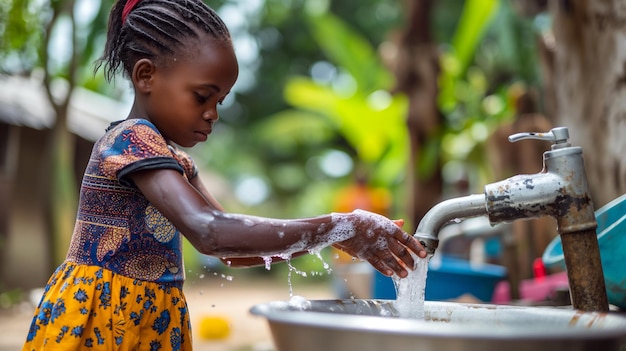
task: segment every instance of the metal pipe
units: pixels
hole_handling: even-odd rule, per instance
[[[567,269],[567,273],[572,304],[574,308],[585,311],[608,311],[608,299],[606,291],[599,249],[595,230],[587,230],[589,231],[574,232],[561,234],[561,243],[563,248],[564,258]]]
[[[444,225],[453,220],[479,216],[487,214],[484,194],[476,194],[442,201],[429,210],[420,222],[414,235],[421,243],[429,254],[434,254],[439,242],[438,235],[440,230]]]
[[[560,176],[552,173],[541,173],[532,175],[518,175],[495,183],[489,184],[484,187],[487,205],[487,210],[491,224],[520,219],[525,219],[554,214],[559,211],[557,203],[557,197],[561,195],[562,180]]]

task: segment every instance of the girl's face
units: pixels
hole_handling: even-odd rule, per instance
[[[238,66],[235,54],[231,44],[210,39],[202,42],[203,45],[187,45],[193,49],[182,57],[173,57],[166,67],[160,66],[155,68],[150,85],[150,89],[143,102],[146,118],[156,126],[166,139],[184,147],[190,147],[200,142],[204,142],[212,131],[213,125],[218,119],[217,105],[221,103],[230,91],[238,76]]]

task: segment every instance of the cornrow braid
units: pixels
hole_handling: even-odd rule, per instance
[[[230,42],[230,34],[226,26],[214,10],[209,7],[201,0],[140,0],[122,22],[122,12],[127,0],[118,0],[114,5],[109,16],[107,38],[103,55],[97,60],[95,68],[96,72],[104,64],[104,70],[105,78],[110,82],[121,67],[125,75],[130,76],[134,65],[140,58],[148,58],[154,60],[160,60],[162,56],[166,57],[172,55],[185,45],[189,39],[199,38],[202,33],[207,34],[216,39],[226,42]]]

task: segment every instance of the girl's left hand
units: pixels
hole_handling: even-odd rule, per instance
[[[400,277],[406,277],[409,269],[413,269],[415,262],[412,253],[422,258],[426,257],[426,252],[417,239],[402,230],[403,220],[397,220],[393,221],[381,215],[361,210],[357,210],[346,215],[355,228],[356,235],[349,239],[341,242],[335,243],[334,246],[360,259],[366,260],[375,268],[388,277],[396,273]]]

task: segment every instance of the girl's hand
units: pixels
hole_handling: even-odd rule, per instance
[[[426,252],[418,240],[403,231],[400,227],[405,223],[402,219],[393,221],[381,215],[361,210],[357,210],[345,215],[354,227],[356,234],[352,238],[334,244],[334,246],[360,259],[366,260],[375,268],[385,275],[390,276],[395,273],[400,277],[406,277],[409,269],[413,269],[415,262],[412,256],[411,252],[422,258],[426,257]]]

